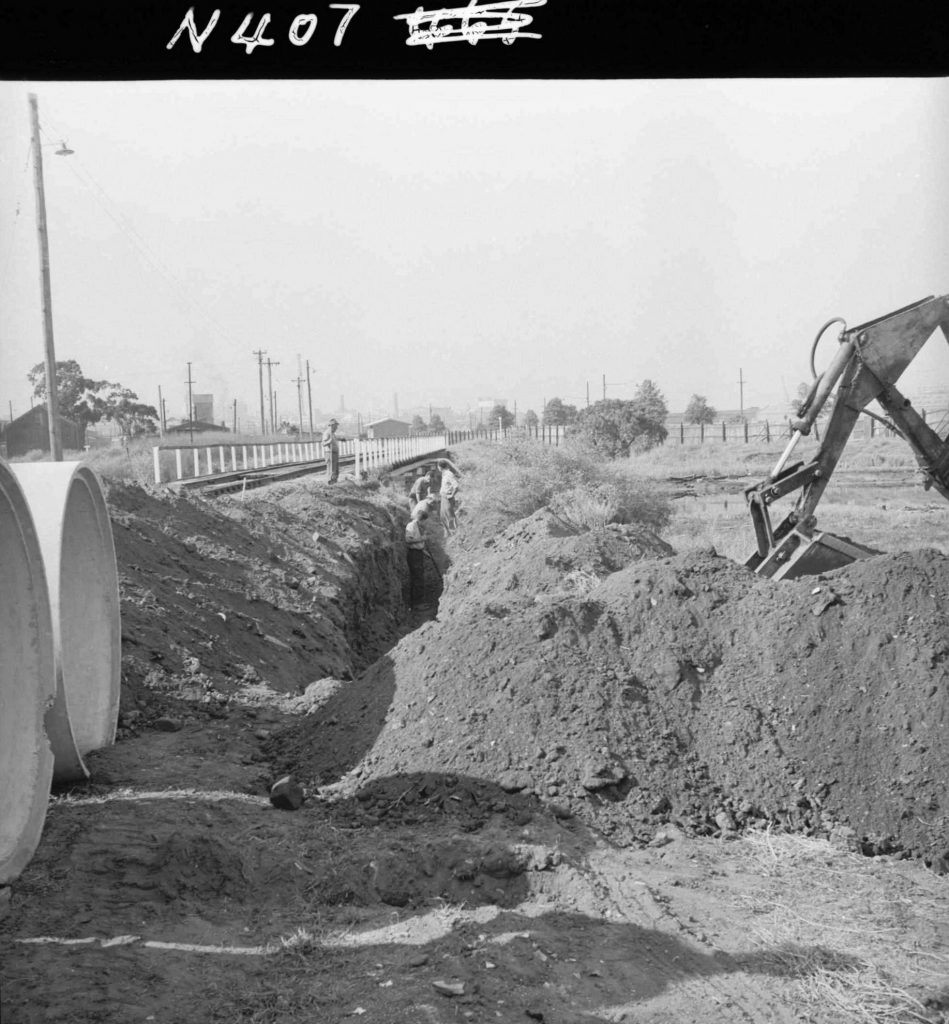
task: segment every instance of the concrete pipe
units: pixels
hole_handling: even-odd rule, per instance
[[[54,759],[43,721],[54,700],[56,684],[51,609],[40,544],[27,501],[8,464],[0,460],[0,885],[7,885],[19,875],[31,858],[39,842],[46,816]]]
[[[55,701],[46,725],[54,756],[54,782],[79,781],[89,776],[82,755],[114,742],[120,698],[121,635],[117,569],[111,525],[101,485],[94,471],[74,463],[20,463],[12,467],[30,505],[46,567],[52,617],[56,686]]]

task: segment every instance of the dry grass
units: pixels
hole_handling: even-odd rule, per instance
[[[624,464],[596,459],[584,450],[568,445],[554,447],[523,439],[510,439],[502,443],[471,442],[459,447],[459,457],[465,506],[473,517],[490,517],[509,523],[549,506],[576,529],[585,530],[610,522],[634,523],[658,530],[668,523],[671,512],[669,502],[654,486],[627,472]]]
[[[818,1024],[940,1024],[947,1019],[943,1002],[949,970],[949,954],[934,950],[949,918],[949,888],[938,878],[841,850],[822,840],[762,831],[750,834],[733,849],[741,867],[764,881],[758,890],[738,895],[741,913],[755,922],[750,932],[758,949],[754,961],[793,981],[795,999],[809,1010],[809,1019]]]

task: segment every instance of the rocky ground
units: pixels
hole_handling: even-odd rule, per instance
[[[578,533],[545,512],[453,550],[428,570],[433,612],[415,620],[405,611],[404,502],[368,485],[298,482],[214,502],[123,486],[109,491],[123,596],[123,692],[118,743],[90,757],[89,784],[54,795],[41,847],[14,889],[0,932],[3,1021],[103,1022],[492,1021],[945,1021],[949,1012],[949,802],[949,567],[946,556],[927,549],[882,556],[819,578],[776,584],[708,551],[677,555],[654,533],[626,525]],[[307,797],[296,811],[279,810],[268,799],[269,786],[291,772]]]

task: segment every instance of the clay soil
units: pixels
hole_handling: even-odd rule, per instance
[[[678,554],[649,530],[618,524],[579,533],[543,510],[493,536],[458,537],[428,570],[429,613],[408,613],[402,532],[408,507],[398,494],[352,483],[297,482],[214,502],[116,484],[109,494],[123,593],[123,693],[117,743],[89,757],[89,782],[54,794],[40,848],[6,898],[0,938],[3,1024],[57,1022],[455,1022],[906,1021],[945,1022],[949,1015],[949,556],[927,549],[882,555],[818,578],[773,584],[709,550]],[[293,812],[271,806],[269,786],[289,773],[302,785],[307,799]]]

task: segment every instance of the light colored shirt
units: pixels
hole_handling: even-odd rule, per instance
[[[405,530],[405,538],[407,546],[411,548],[422,549],[424,548],[425,541],[420,522],[416,519],[411,519],[408,523]]]
[[[442,471],[442,478],[439,492],[441,496],[450,498],[454,496],[458,490],[459,484],[458,479],[447,469]]]

